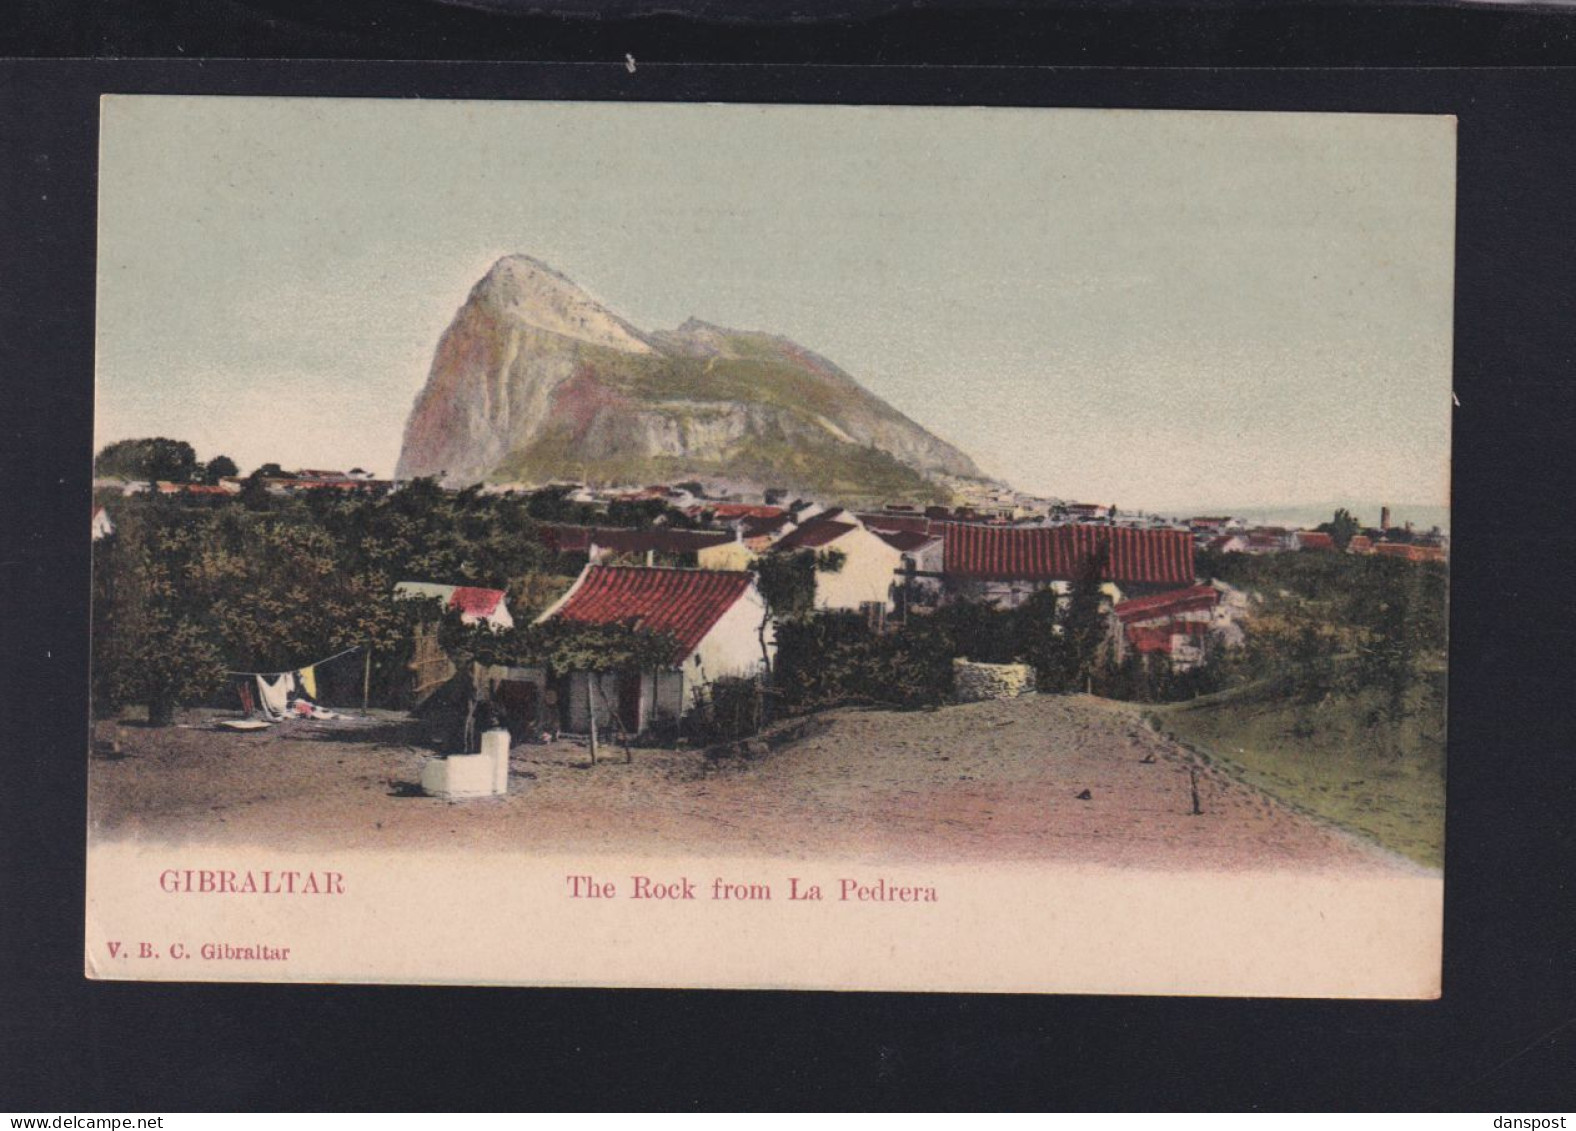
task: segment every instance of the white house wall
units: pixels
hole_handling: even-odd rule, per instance
[[[753,676],[761,672],[763,659],[759,631],[765,615],[765,605],[757,590],[752,585],[722,616],[703,639],[693,655],[684,664],[685,683],[692,685],[726,676]],[[768,652],[774,652],[775,643],[769,627],[767,631]]]
[[[865,603],[876,602],[890,609],[892,602],[892,587],[902,566],[902,553],[863,527],[848,532],[824,548],[842,552],[846,558],[838,572],[817,572],[816,577],[816,603],[818,608],[858,610]]]

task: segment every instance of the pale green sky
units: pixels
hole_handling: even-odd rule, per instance
[[[688,317],[784,334],[838,362],[871,390],[1018,486],[1046,493],[1158,508],[1214,500],[1266,505],[1351,497],[1442,505],[1448,496],[1455,129],[1451,118],[1064,110],[425,102],[361,100],[110,97],[103,102],[97,442],[154,433],[190,440],[203,458],[224,451],[247,469],[263,461],[393,472],[403,425],[441,333],[475,281],[499,255],[521,251],[548,262],[639,327],[668,328]]]

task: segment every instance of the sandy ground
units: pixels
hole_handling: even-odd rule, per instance
[[[95,837],[161,843],[265,844],[304,848],[477,848],[486,850],[853,858],[950,862],[1014,860],[1172,869],[1269,869],[1415,873],[1417,867],[1341,830],[1316,821],[1195,760],[1191,752],[1146,728],[1136,708],[1088,697],[1032,697],[910,713],[849,709],[818,716],[773,750],[755,758],[710,759],[697,750],[635,750],[628,765],[621,750],[604,746],[602,763],[591,768],[585,745],[571,741],[514,748],[508,797],[456,803],[424,797],[415,784],[430,750],[424,723],[388,712],[331,722],[298,721],[250,735],[216,729],[221,713],[191,713],[180,727],[157,729],[121,724],[120,756],[109,753],[113,724],[99,724],[89,780]],[[1193,814],[1192,775],[1196,776],[1201,814]]]

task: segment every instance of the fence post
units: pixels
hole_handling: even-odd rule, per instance
[[[369,643],[365,648],[362,716],[367,718],[369,699],[371,665],[372,659],[372,648]]]

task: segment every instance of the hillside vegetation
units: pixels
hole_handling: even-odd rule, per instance
[[[1325,553],[1201,556],[1200,571],[1256,593],[1259,601],[1247,626],[1247,648],[1224,662],[1214,681],[1224,689],[1212,695],[1154,708],[1150,717],[1161,729],[1278,799],[1346,827],[1424,865],[1442,866],[1444,837],[1447,571],[1442,564]]]

